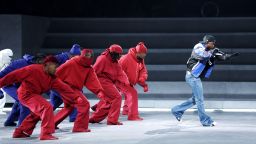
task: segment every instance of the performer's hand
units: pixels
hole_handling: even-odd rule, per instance
[[[97,96],[99,99],[103,99],[104,98],[104,94],[103,91],[100,91],[97,95]]]
[[[143,87],[144,91],[144,92],[148,92],[148,85],[147,84]]]

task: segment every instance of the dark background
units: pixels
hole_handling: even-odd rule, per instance
[[[55,0],[40,0],[42,1],[34,0],[0,0],[0,13],[5,14],[21,14],[38,16],[55,17],[252,17],[256,16],[255,4],[255,0],[71,0],[67,1]]]

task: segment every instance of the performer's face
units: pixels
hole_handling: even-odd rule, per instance
[[[140,59],[145,59],[146,55],[146,53],[137,53],[137,57],[142,58]]]
[[[56,69],[58,65],[56,63],[52,63],[50,62],[46,64],[46,69],[48,73],[48,74],[53,75],[55,75]]]
[[[93,56],[93,54],[91,53],[86,53],[84,56],[87,58],[92,58]]]
[[[215,48],[215,42],[208,42],[206,46],[207,48],[211,49]]]

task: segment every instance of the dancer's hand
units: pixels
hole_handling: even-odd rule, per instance
[[[97,95],[98,98],[100,99],[104,98],[104,94],[103,91],[100,91]]]
[[[144,87],[143,86],[144,92],[148,92],[148,85],[146,83]]]

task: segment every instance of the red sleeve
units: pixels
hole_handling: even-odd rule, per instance
[[[105,65],[105,61],[103,56],[99,56],[96,61],[94,65],[93,64],[94,71],[95,69],[96,74],[100,74],[103,70]]]
[[[51,88],[55,90],[60,94],[62,98],[64,103],[67,104],[73,104],[75,100],[77,97],[74,93],[74,91],[66,84],[58,78],[54,79],[56,80],[53,80]]]
[[[99,81],[95,72],[93,68],[90,70],[90,72],[84,84],[84,86],[95,94],[97,95],[99,92],[103,90],[103,89]]]
[[[144,63],[143,64],[141,71],[140,69],[139,76],[139,82],[145,82],[147,80],[148,76],[148,72],[146,67]]]
[[[18,69],[8,74],[2,78],[0,80],[0,87],[6,86],[11,84],[19,82],[19,83],[23,81],[24,79],[30,75],[30,71],[29,70],[27,67],[23,67],[25,68]]]
[[[120,63],[118,66],[118,71],[117,80],[122,83],[128,85],[130,84],[127,76],[121,67]]]

